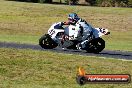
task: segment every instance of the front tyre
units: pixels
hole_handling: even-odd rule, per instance
[[[39,44],[42,48],[47,49],[52,49],[57,47],[58,45],[55,41],[51,39],[50,35],[46,34],[42,36],[39,40]]]
[[[105,41],[101,38],[96,38],[88,42],[86,51],[90,53],[98,53],[102,51],[105,47]]]

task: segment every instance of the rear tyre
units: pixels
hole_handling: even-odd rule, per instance
[[[57,47],[58,45],[55,41],[51,39],[50,35],[46,34],[42,36],[39,40],[39,44],[42,48],[47,49],[52,49]]]
[[[102,51],[105,47],[105,41],[101,38],[96,38],[92,40],[88,42],[88,43],[86,51],[90,53],[98,53]]]

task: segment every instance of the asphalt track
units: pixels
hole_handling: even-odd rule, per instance
[[[94,56],[103,57],[107,57],[116,59],[131,60],[132,60],[132,52],[128,52],[118,51],[104,50],[98,54],[88,53],[86,51],[76,50],[63,49],[59,48],[51,49],[44,49],[42,48],[38,45],[26,44],[22,44],[12,43],[0,42],[0,48],[10,48],[25,49],[39,50],[46,51],[51,51],[61,53],[75,54],[79,55]]]

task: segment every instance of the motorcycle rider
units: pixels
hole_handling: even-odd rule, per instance
[[[90,25],[83,19],[78,17],[79,16],[75,13],[70,13],[68,16],[68,24],[72,25],[79,26],[81,30],[81,32],[80,32],[82,37],[81,42],[79,39],[79,42],[76,47],[78,48],[76,49],[81,49],[85,48],[85,44],[89,41],[89,39],[93,37],[92,32],[94,28]]]

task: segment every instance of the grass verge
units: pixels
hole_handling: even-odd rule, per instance
[[[83,56],[57,53],[48,51],[36,51],[28,50],[12,49],[0,48],[0,87],[5,88],[53,88],[79,88],[84,88],[88,87],[91,88],[130,88],[132,87],[132,83],[128,84],[88,84],[83,86],[79,86],[76,82],[75,79],[78,67],[81,66],[85,69],[87,73],[94,74],[131,74],[132,76],[132,69],[131,71],[132,66],[132,62],[130,61],[125,61],[117,60],[109,58],[103,58],[95,57]]]

